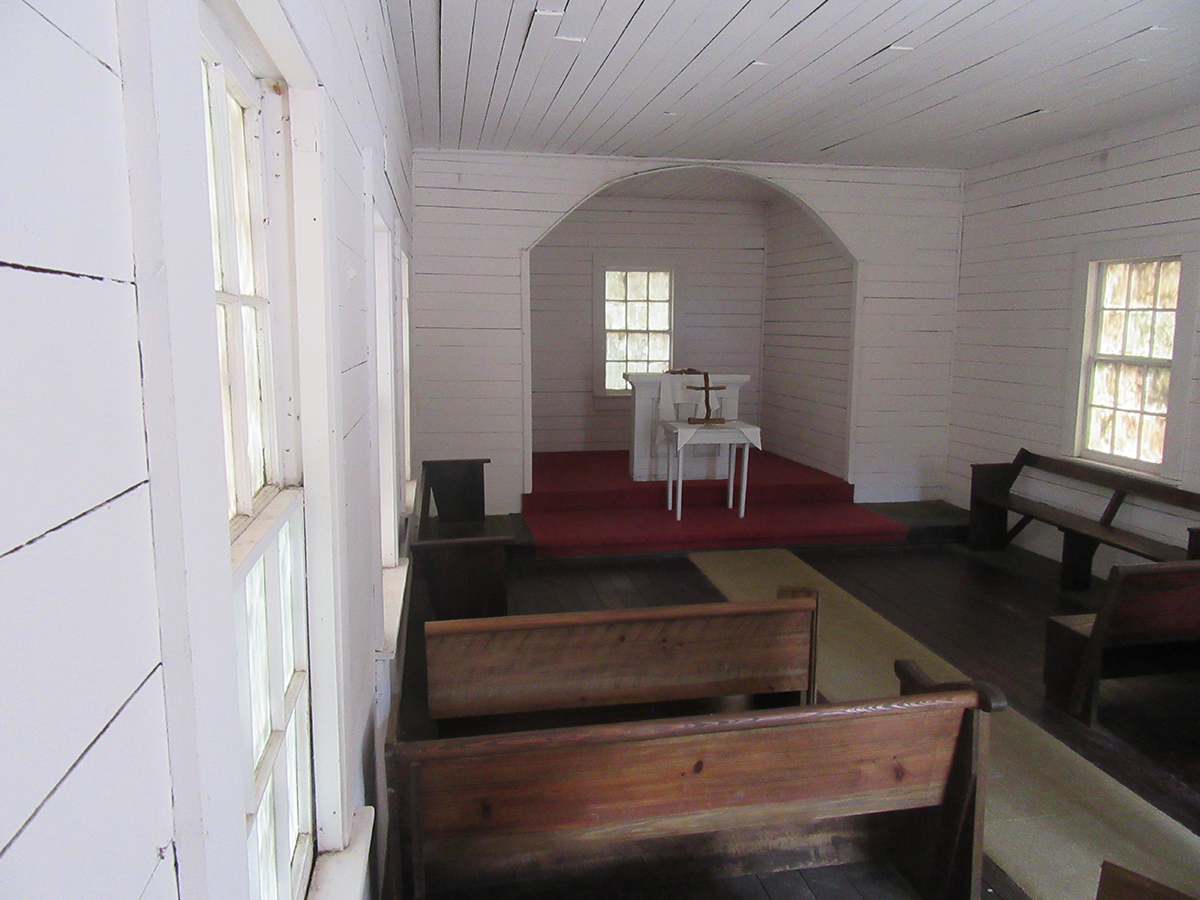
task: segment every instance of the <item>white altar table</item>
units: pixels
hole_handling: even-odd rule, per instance
[[[635,481],[666,480],[668,465],[668,443],[661,427],[659,406],[662,375],[654,373],[626,373],[624,377],[633,390],[632,430],[630,449],[630,478]],[[720,408],[713,413],[729,420],[738,420],[739,391],[749,380],[749,376],[715,373],[710,376],[712,383],[726,386],[723,390],[711,392]],[[688,454],[684,468],[686,477],[697,479],[716,479],[724,476],[728,465],[729,445],[716,445],[717,455]],[[681,411],[680,418],[685,423],[688,415],[704,415],[703,398],[698,396],[698,410]],[[702,384],[702,378],[696,377],[695,384]]]
[[[742,450],[741,478],[739,508],[739,517],[744,517],[747,491],[749,449],[751,444],[761,449],[761,428],[734,419],[721,424],[690,424],[683,422],[662,423],[670,450],[668,458],[668,476],[667,509],[671,511],[673,503],[677,521],[681,519],[682,509],[682,494],[684,477],[683,452],[686,446],[713,444],[727,447],[727,507],[732,509],[738,447]]]

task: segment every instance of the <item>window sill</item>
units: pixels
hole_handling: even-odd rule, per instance
[[[396,655],[403,603],[408,574],[409,559],[401,559],[397,566],[383,569],[383,645],[377,653],[377,659],[393,659]]]
[[[319,854],[314,865],[313,875],[306,900],[370,900],[369,868],[371,840],[375,816],[375,808],[367,806],[357,809],[352,816],[350,841],[344,850]]]

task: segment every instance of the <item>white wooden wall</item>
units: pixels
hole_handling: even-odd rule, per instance
[[[531,351],[533,446],[534,451],[628,449],[630,437],[631,399],[596,397],[593,392],[594,260],[601,265],[663,265],[675,268],[674,365],[752,376],[740,396],[739,418],[758,422],[765,217],[763,204],[750,202],[663,201],[633,198],[592,198],[570,214],[530,253]]]
[[[762,376],[764,400],[762,418],[764,449],[837,475],[845,475],[848,456],[850,389],[852,371],[854,292],[853,261],[799,205],[776,201],[768,205]]]
[[[1063,452],[1076,399],[1070,386],[1072,372],[1079,366],[1079,351],[1072,338],[1072,325],[1086,300],[1078,278],[1082,247],[1138,241],[1148,252],[1174,252],[1181,239],[1196,246],[1200,222],[1200,108],[1083,140],[966,173],[962,263],[948,466],[950,500],[967,505],[971,463],[1010,460],[1019,447],[1052,454]],[[1182,425],[1188,433],[1183,487],[1200,489],[1200,386],[1193,371],[1192,405]],[[1032,525],[1027,532],[1029,545],[1057,554],[1057,536]],[[1110,564],[1112,557],[1100,553],[1098,564]],[[1169,538],[1177,543],[1183,539],[1178,531]]]
[[[489,510],[515,512],[527,483],[532,444],[528,308],[522,297],[522,256],[571,210],[612,180],[681,164],[677,161],[449,151],[416,151],[414,162],[414,453],[417,458],[490,456],[488,475]],[[901,500],[942,494],[961,210],[961,178],[958,172],[729,163],[722,167],[768,180],[798,199],[830,228],[857,263],[854,358],[847,471],[860,500]]]
[[[171,796],[140,370],[137,309],[115,6],[61,6],[35,2],[7,6],[0,64],[0,116],[22,127],[11,131],[0,174],[0,430],[0,729],[0,897],[11,898],[82,896],[125,898],[174,896]]]
[[[199,5],[126,0],[106,4],[10,3],[3,17],[2,82],[0,115],[13,124],[0,167],[0,491],[0,890],[0,898],[237,898],[245,895],[247,871],[236,666],[217,370],[199,57]],[[328,253],[327,278],[317,291],[330,310],[334,445],[324,501],[337,497],[336,622],[313,622],[333,635],[334,741],[340,760],[331,776],[348,811],[383,792],[371,782],[377,753],[376,652],[382,645],[374,420],[371,206],[364,183],[405,247],[411,246],[411,156],[385,6],[371,1],[259,0],[250,7],[291,26],[323,87],[320,239]],[[366,148],[378,162],[372,180],[364,177]]]

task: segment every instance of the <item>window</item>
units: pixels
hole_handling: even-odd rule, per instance
[[[1155,469],[1163,464],[1168,422],[1168,407],[1174,351],[1181,267],[1179,258],[1109,261],[1097,264],[1093,284],[1090,337],[1086,356],[1082,446],[1084,455],[1133,467]]]
[[[604,269],[604,388],[606,392],[628,392],[629,386],[623,377],[626,372],[665,372],[670,368],[673,279],[671,271],[640,269]]]
[[[291,321],[284,313],[290,298],[272,296],[271,285],[289,280],[271,277],[266,180],[268,174],[264,132],[277,136],[270,155],[278,167],[286,167],[287,93],[277,82],[265,90],[223,34],[205,34],[209,44],[203,56],[215,305],[226,465],[226,490],[231,528],[234,586],[239,612],[237,626],[245,763],[246,835],[252,895],[263,900],[295,900],[306,892],[313,861],[313,769],[311,744],[307,609],[302,491],[284,485],[275,386],[288,378],[273,349],[276,328]]]

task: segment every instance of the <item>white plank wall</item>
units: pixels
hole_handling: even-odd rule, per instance
[[[854,294],[854,261],[795,203],[775,202],[768,205],[762,376],[764,397],[762,418],[764,449],[830,473],[845,475],[848,456],[850,391],[852,366]]]
[[[0,91],[0,116],[21,124],[20,139],[6,142],[0,185],[0,419],[0,647],[0,897],[83,896],[136,899],[160,866],[159,849],[171,847],[172,821],[154,568],[148,497],[129,195],[115,6],[78,9],[35,3],[14,5],[5,12],[0,81],[24,84],[26,72],[46,67],[37,89]],[[97,831],[96,808],[106,808],[105,826]]]
[[[489,510],[515,512],[526,483],[525,463],[532,450],[532,417],[524,394],[530,378],[522,316],[520,258],[571,210],[609,182],[632,175],[681,165],[680,161],[452,151],[416,151],[414,162],[414,390],[418,399],[414,425],[415,457],[486,456],[494,460],[488,472]],[[765,179],[796,197],[834,232],[857,263],[854,363],[847,470],[861,500],[913,499],[942,493],[961,209],[961,176],[949,171],[721,163],[719,167]],[[907,393],[916,384],[922,393]]]
[[[247,883],[245,773],[239,770],[241,725],[234,644],[239,609],[231,596],[200,81],[200,2],[90,4],[29,0],[4,10],[0,81],[24,87],[0,92],[0,116],[19,125],[5,144],[0,176],[0,417],[0,877],[0,899],[95,898],[243,897]],[[322,85],[327,111],[322,138],[323,234],[329,249],[327,297],[335,324],[328,362],[336,380],[334,473],[344,505],[337,566],[342,582],[334,668],[336,764],[325,774],[352,808],[385,794],[372,779],[376,712],[375,655],[381,625],[377,454],[370,427],[376,413],[370,231],[376,206],[407,251],[412,241],[411,152],[387,6],[372,0],[267,0],[246,5],[273,27],[293,28]],[[363,190],[366,149],[376,159],[372,198]]]
[[[1182,234],[1195,243],[1200,220],[1200,108],[973,170],[966,177],[961,278],[948,467],[949,499],[967,505],[971,463],[1009,460],[1020,447],[1057,455],[1066,447],[1076,400],[1068,384],[1081,352],[1072,339],[1072,322],[1085,304],[1077,275],[1077,251],[1098,244],[1138,241],[1152,253],[1157,240],[1174,247]],[[1183,481],[1187,489],[1200,489],[1200,385],[1193,374],[1192,405],[1181,424],[1188,434]],[[1029,544],[1055,555],[1056,537],[1031,526]],[[1100,553],[1097,566],[1111,564],[1112,557]],[[1178,531],[1169,539],[1181,542]]]
[[[739,418],[758,422],[765,217],[763,203],[597,197],[585,202],[556,227],[530,254],[532,416],[534,451],[558,451],[628,449],[631,402],[628,398],[598,397],[593,392],[594,265],[669,266],[676,272],[673,365],[752,376],[740,395]]]

